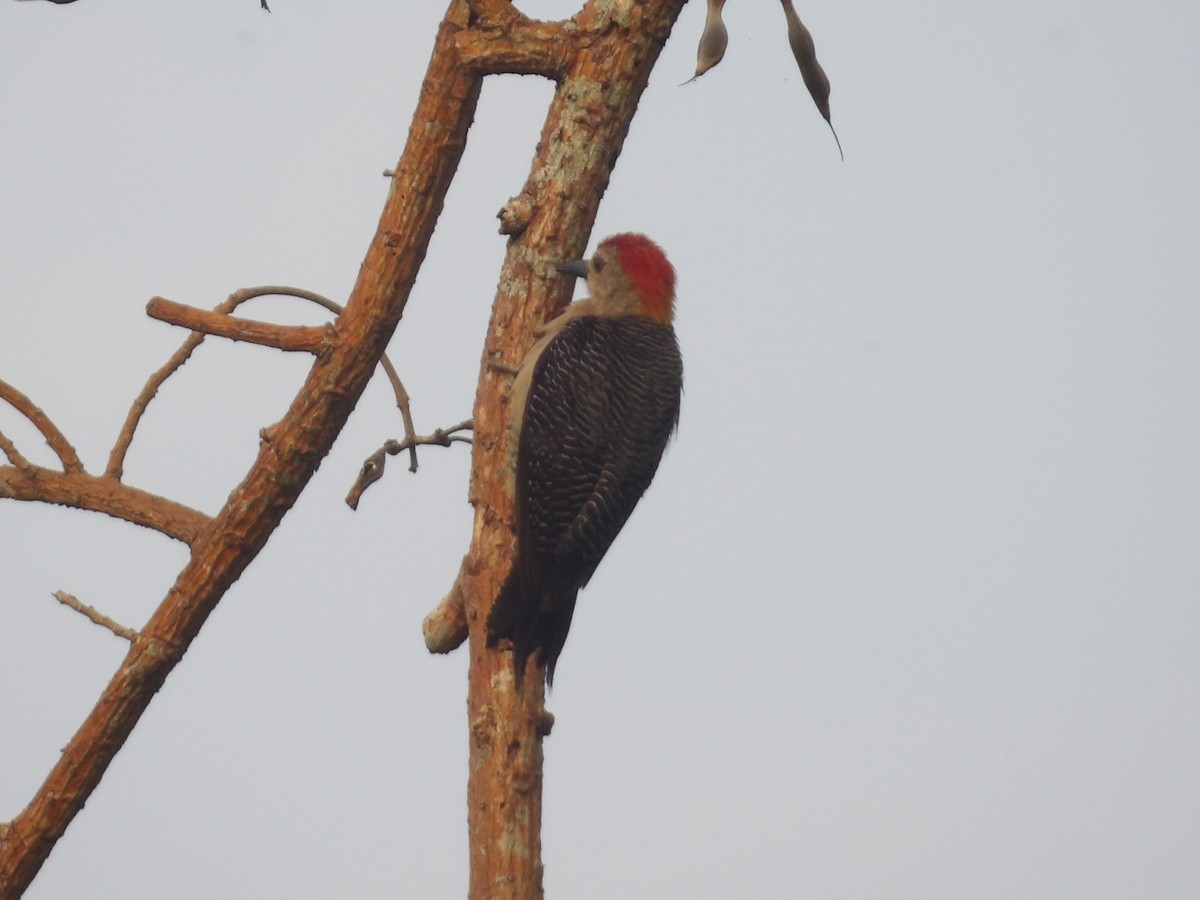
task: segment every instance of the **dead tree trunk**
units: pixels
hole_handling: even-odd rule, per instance
[[[448,628],[444,621],[466,622],[471,656],[468,695],[470,766],[468,789],[472,899],[542,897],[541,837],[542,741],[552,721],[543,708],[543,686],[539,678],[525,678],[520,695],[515,690],[508,656],[486,650],[484,621],[510,565],[514,549],[512,498],[506,488],[509,377],[491,364],[517,365],[532,342],[532,331],[570,300],[554,262],[582,256],[603,194],[649,76],[684,0],[632,4],[618,0],[593,0],[569,23],[540,23],[523,19],[505,3],[473,4],[480,16],[460,34],[455,46],[461,62],[482,72],[539,73],[557,82],[530,174],[523,188],[501,211],[502,230],[511,236],[486,336],[474,413],[475,437],[470,498],[475,510],[473,538],[454,588],[426,626],[432,649],[444,650],[463,639],[463,627]]]

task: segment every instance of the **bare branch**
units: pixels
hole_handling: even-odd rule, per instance
[[[418,468],[418,462],[416,447],[419,442],[415,433],[415,427],[411,412],[411,403],[410,398],[393,365],[385,354],[381,358],[381,364],[393,388],[397,406],[400,411],[404,428],[405,441],[409,442],[408,446],[410,458],[409,471],[415,473]]]
[[[400,410],[404,427],[406,440],[412,440],[410,447],[410,471],[417,471],[416,439],[415,428],[411,414],[410,399],[397,371],[385,352],[380,358],[380,363],[393,389],[397,406]],[[343,312],[343,307],[334,301],[314,292],[298,288],[277,286],[244,289],[236,293],[231,299],[237,298],[239,303],[254,297],[270,295],[290,296],[309,300],[338,315]]]
[[[41,433],[62,464],[64,473],[82,472],[84,468],[74,448],[44,412],[19,390],[0,379],[0,399],[7,402],[28,419]],[[9,442],[4,448],[7,456],[10,448],[15,452],[15,447]],[[16,465],[21,466],[19,462],[10,455],[10,459]]]
[[[345,503],[353,510],[357,510],[362,494],[370,485],[382,478],[386,464],[386,449],[382,446],[365,459],[361,466],[355,481],[345,499]]]
[[[19,469],[28,470],[32,469],[36,467],[18,451],[15,445],[7,436],[0,432],[0,449],[13,465]]]
[[[410,449],[410,471],[417,471],[416,436],[410,408],[410,398],[393,364],[385,353],[380,356],[380,363],[393,389],[397,406],[401,413],[406,438],[414,441]],[[298,288],[278,286],[246,288],[234,294],[230,299],[239,303],[254,297],[270,295],[290,296],[309,300],[338,315],[343,312],[343,307],[334,301],[314,292]]]
[[[64,591],[57,591],[52,594],[55,599],[84,616],[94,623],[107,629],[117,636],[131,642],[136,639],[138,633],[134,630],[121,625],[89,605],[83,603],[72,595]]]
[[[182,366],[205,337],[204,333],[194,331],[162,368],[152,375],[132,406],[112,451],[105,474],[120,479],[123,475],[123,463],[137,426],[149,403],[165,380]],[[240,305],[252,299],[267,296],[289,296],[310,301],[337,315],[343,314],[343,306],[316,292],[290,286],[270,285],[244,288],[236,291],[213,310],[213,314],[232,321],[248,321],[240,319],[230,319],[229,314]],[[390,359],[383,353],[380,362],[392,386],[404,425],[406,438],[416,439],[415,430],[411,415],[409,397]],[[155,297],[150,303],[162,310],[161,304],[167,304],[169,308],[193,310]],[[410,450],[410,469],[416,472],[417,460],[414,441]]]
[[[577,32],[569,31],[561,23],[532,20],[520,16],[493,28],[486,27],[464,30],[456,38],[456,50],[462,64],[481,74],[516,74],[539,75],[557,81],[566,76],[577,50],[574,38]]]
[[[589,0],[574,22],[561,26],[524,20],[505,0],[450,0],[385,207],[345,310],[335,327],[320,329],[320,344],[295,347],[317,354],[308,377],[281,421],[269,429],[254,464],[214,520],[190,510],[192,555],[29,805],[10,824],[0,845],[0,885],[17,895],[26,889],[226,590],[255,558],[306,485],[349,416],[400,319],[465,145],[485,71],[538,72],[559,81],[532,170],[520,195],[529,199],[509,218],[513,231],[489,322],[475,407],[470,499],[475,509],[472,543],[453,586],[470,642],[468,712],[471,737],[468,812],[471,853],[471,898],[493,897],[517,885],[524,896],[542,896],[540,851],[542,742],[551,721],[544,711],[544,682],[532,677],[514,691],[511,660],[486,648],[483,622],[513,559],[512,499],[507,487],[508,380],[490,367],[519,362],[536,327],[570,298],[549,260],[581,255],[640,96],[684,0]],[[27,500],[56,494],[81,498],[100,509],[152,498],[107,478],[0,466],[0,481]],[[281,347],[280,327],[198,312],[198,330],[243,340],[257,325],[260,343]],[[524,34],[530,47],[515,47],[517,34]]]
[[[137,638],[85,721],[67,744],[35,797],[13,820],[0,850],[0,884],[15,897],[28,888],[57,840],[92,794],[113,758],[225,592],[255,558],[315,472],[359,399],[400,319],[463,151],[480,93],[481,78],[455,65],[454,34],[470,24],[466,0],[452,0],[435,44],[406,145],[374,237],[366,253],[346,308],[330,337],[327,351],[316,357],[305,383],[276,428],[275,439],[261,443],[257,460],[216,517],[193,540],[191,558]],[[27,491],[33,479],[8,466],[0,472],[13,486],[15,477]],[[114,479],[95,479],[117,490],[130,491]]]
[[[438,428],[431,435],[423,436],[411,435],[400,441],[390,440],[364,460],[358,475],[345,500],[352,509],[356,509],[363,493],[372,484],[382,478],[385,468],[387,455],[396,455],[406,450],[414,455],[414,461],[410,467],[411,472],[416,472],[415,453],[414,448],[419,445],[435,445],[449,447],[453,442],[472,443],[472,439],[457,433],[472,429],[472,420],[468,419],[446,429]]]
[[[447,447],[456,442],[471,444],[473,438],[462,436],[459,432],[472,430],[473,425],[472,420],[468,419],[448,428],[437,428],[432,434],[425,436],[414,435],[406,437],[402,441],[388,440],[382,449],[389,455],[395,455],[406,450],[412,453],[417,445],[434,445]],[[417,469],[415,463],[410,466],[410,471],[415,473]]]
[[[163,366],[151,375],[146,384],[133,403],[111,452],[105,474],[118,479],[122,479],[124,460],[141,417],[163,383],[189,359],[193,351],[204,341],[205,333],[193,332]],[[341,306],[323,296],[304,289],[285,286],[256,286],[236,291],[214,309],[214,313],[229,314],[241,304],[256,297],[281,295],[310,300],[337,314],[342,312]]]
[[[428,652],[443,654],[448,653],[460,646],[467,638],[469,633],[464,592],[464,570],[467,564],[467,557],[464,557],[459,573],[450,590],[435,608],[425,618],[422,624],[422,629]]]
[[[207,515],[184,505],[124,484],[110,476],[97,477],[81,471],[66,473],[35,466],[28,470],[3,465],[0,469],[0,483],[6,486],[9,496],[17,500],[47,502],[106,514],[159,532],[189,545],[194,545],[212,521]]]
[[[473,419],[468,419],[446,429],[440,428],[436,429],[434,433],[426,438],[419,438],[418,442],[424,444],[435,444],[448,447],[453,442],[473,443],[473,439],[459,434],[459,432],[473,430]],[[402,441],[396,452],[405,448]]]
[[[255,298],[267,296],[288,296],[307,300],[321,306],[337,315],[343,311],[344,307],[320,294],[306,289],[291,286],[273,285],[243,288],[236,291],[218,308],[222,311],[228,313],[241,304]]]
[[[152,374],[141,391],[135,399],[118,435],[105,470],[105,476],[120,480],[124,473],[123,467],[125,458],[137,427],[144,412],[162,384],[188,360],[193,352],[203,341],[205,336],[201,333],[192,333],[185,340],[181,346],[169,359],[166,363]]]
[[[231,316],[219,311],[202,310],[155,296],[148,303],[146,309],[148,315],[155,319],[203,333],[256,344],[286,351],[307,352],[319,355],[326,351],[332,339],[332,325],[314,326],[292,326],[267,323]]]

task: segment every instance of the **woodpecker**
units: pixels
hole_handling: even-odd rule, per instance
[[[623,233],[604,239],[591,259],[559,264],[558,272],[587,279],[590,297],[573,304],[547,325],[519,368],[511,392],[517,551],[513,569],[501,589],[487,621],[489,647],[506,638],[512,643],[516,682],[519,688],[528,658],[537,651],[549,685],[569,629],[578,591],[587,583],[652,480],[678,420],[682,389],[682,361],[673,326],[676,273],[659,246],[641,234]]]

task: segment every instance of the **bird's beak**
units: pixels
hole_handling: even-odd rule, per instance
[[[562,263],[556,266],[557,272],[579,278],[587,278],[589,274],[589,261],[584,259]]]

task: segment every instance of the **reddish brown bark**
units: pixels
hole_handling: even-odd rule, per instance
[[[147,315],[167,323],[191,329],[197,332],[289,351],[316,353],[321,353],[331,338],[332,326],[281,326],[195,308],[160,297],[154,297],[147,303]]]
[[[0,833],[0,897],[18,897],[27,887],[76,813],[81,809],[149,703],[221,597],[261,549],[326,455],[369,379],[401,315],[464,148],[480,90],[481,78],[455,64],[453,37],[467,22],[466,3],[456,0],[440,30],[408,139],[378,226],[343,314],[338,319],[326,353],[318,358],[284,418],[266,431],[256,462],[213,521],[192,544],[192,558],[130,648],[126,658],[28,806]]]
[[[540,847],[542,739],[549,729],[540,678],[527,677],[519,697],[514,690],[510,655],[486,649],[482,623],[513,557],[512,504],[506,485],[508,376],[491,365],[519,363],[535,328],[568,300],[569,285],[553,271],[554,262],[581,255],[649,73],[685,0],[591,0],[571,23],[534,23],[502,0],[453,0],[439,31],[406,145],[379,223],[345,310],[316,346],[313,334],[305,334],[298,349],[320,350],[305,383],[282,420],[264,431],[257,461],[214,519],[120,483],[124,450],[154,384],[136,404],[104,478],[85,474],[64,438],[51,440],[68,473],[49,473],[10,453],[16,465],[0,467],[0,487],[21,499],[43,499],[102,511],[164,531],[190,544],[192,557],[159,607],[133,641],[125,660],[29,805],[0,834],[0,898],[19,896],[30,882],[216,604],[261,549],[317,468],[352,410],[399,321],[465,145],[484,75],[497,72],[542,74],[558,82],[527,183],[501,213],[502,230],[511,237],[486,335],[474,419],[475,437],[470,497],[476,511],[471,545],[447,602],[451,628],[436,640],[445,651],[469,634],[468,712],[471,745],[468,796],[472,898],[541,897]]]
[[[541,846],[542,741],[552,721],[543,709],[543,685],[540,677],[525,677],[520,695],[515,692],[511,654],[487,650],[483,623],[513,557],[512,500],[508,489],[507,390],[511,377],[491,364],[516,365],[532,342],[533,329],[569,301],[570,284],[553,270],[556,262],[582,256],[602,197],[651,70],[684,1],[630,2],[592,2],[553,41],[524,22],[487,36],[512,71],[537,71],[534,57],[542,58],[546,75],[562,74],[545,122],[532,170],[522,191],[500,214],[505,232],[513,235],[502,271],[485,342],[476,406],[471,493],[475,514],[472,543],[450,599],[460,590],[465,600],[470,652],[468,711],[471,744],[468,790],[472,899],[542,897]],[[474,36],[458,41],[487,70],[494,62]],[[517,46],[527,50],[530,60],[513,58]],[[564,61],[561,48],[569,42],[573,53]],[[535,36],[518,43],[517,32]]]
[[[81,471],[65,473],[39,468],[29,471],[0,466],[0,475],[11,499],[52,503],[102,513],[155,530],[188,544],[195,542],[211,520],[199,511],[127,485],[111,477],[96,477]]]

